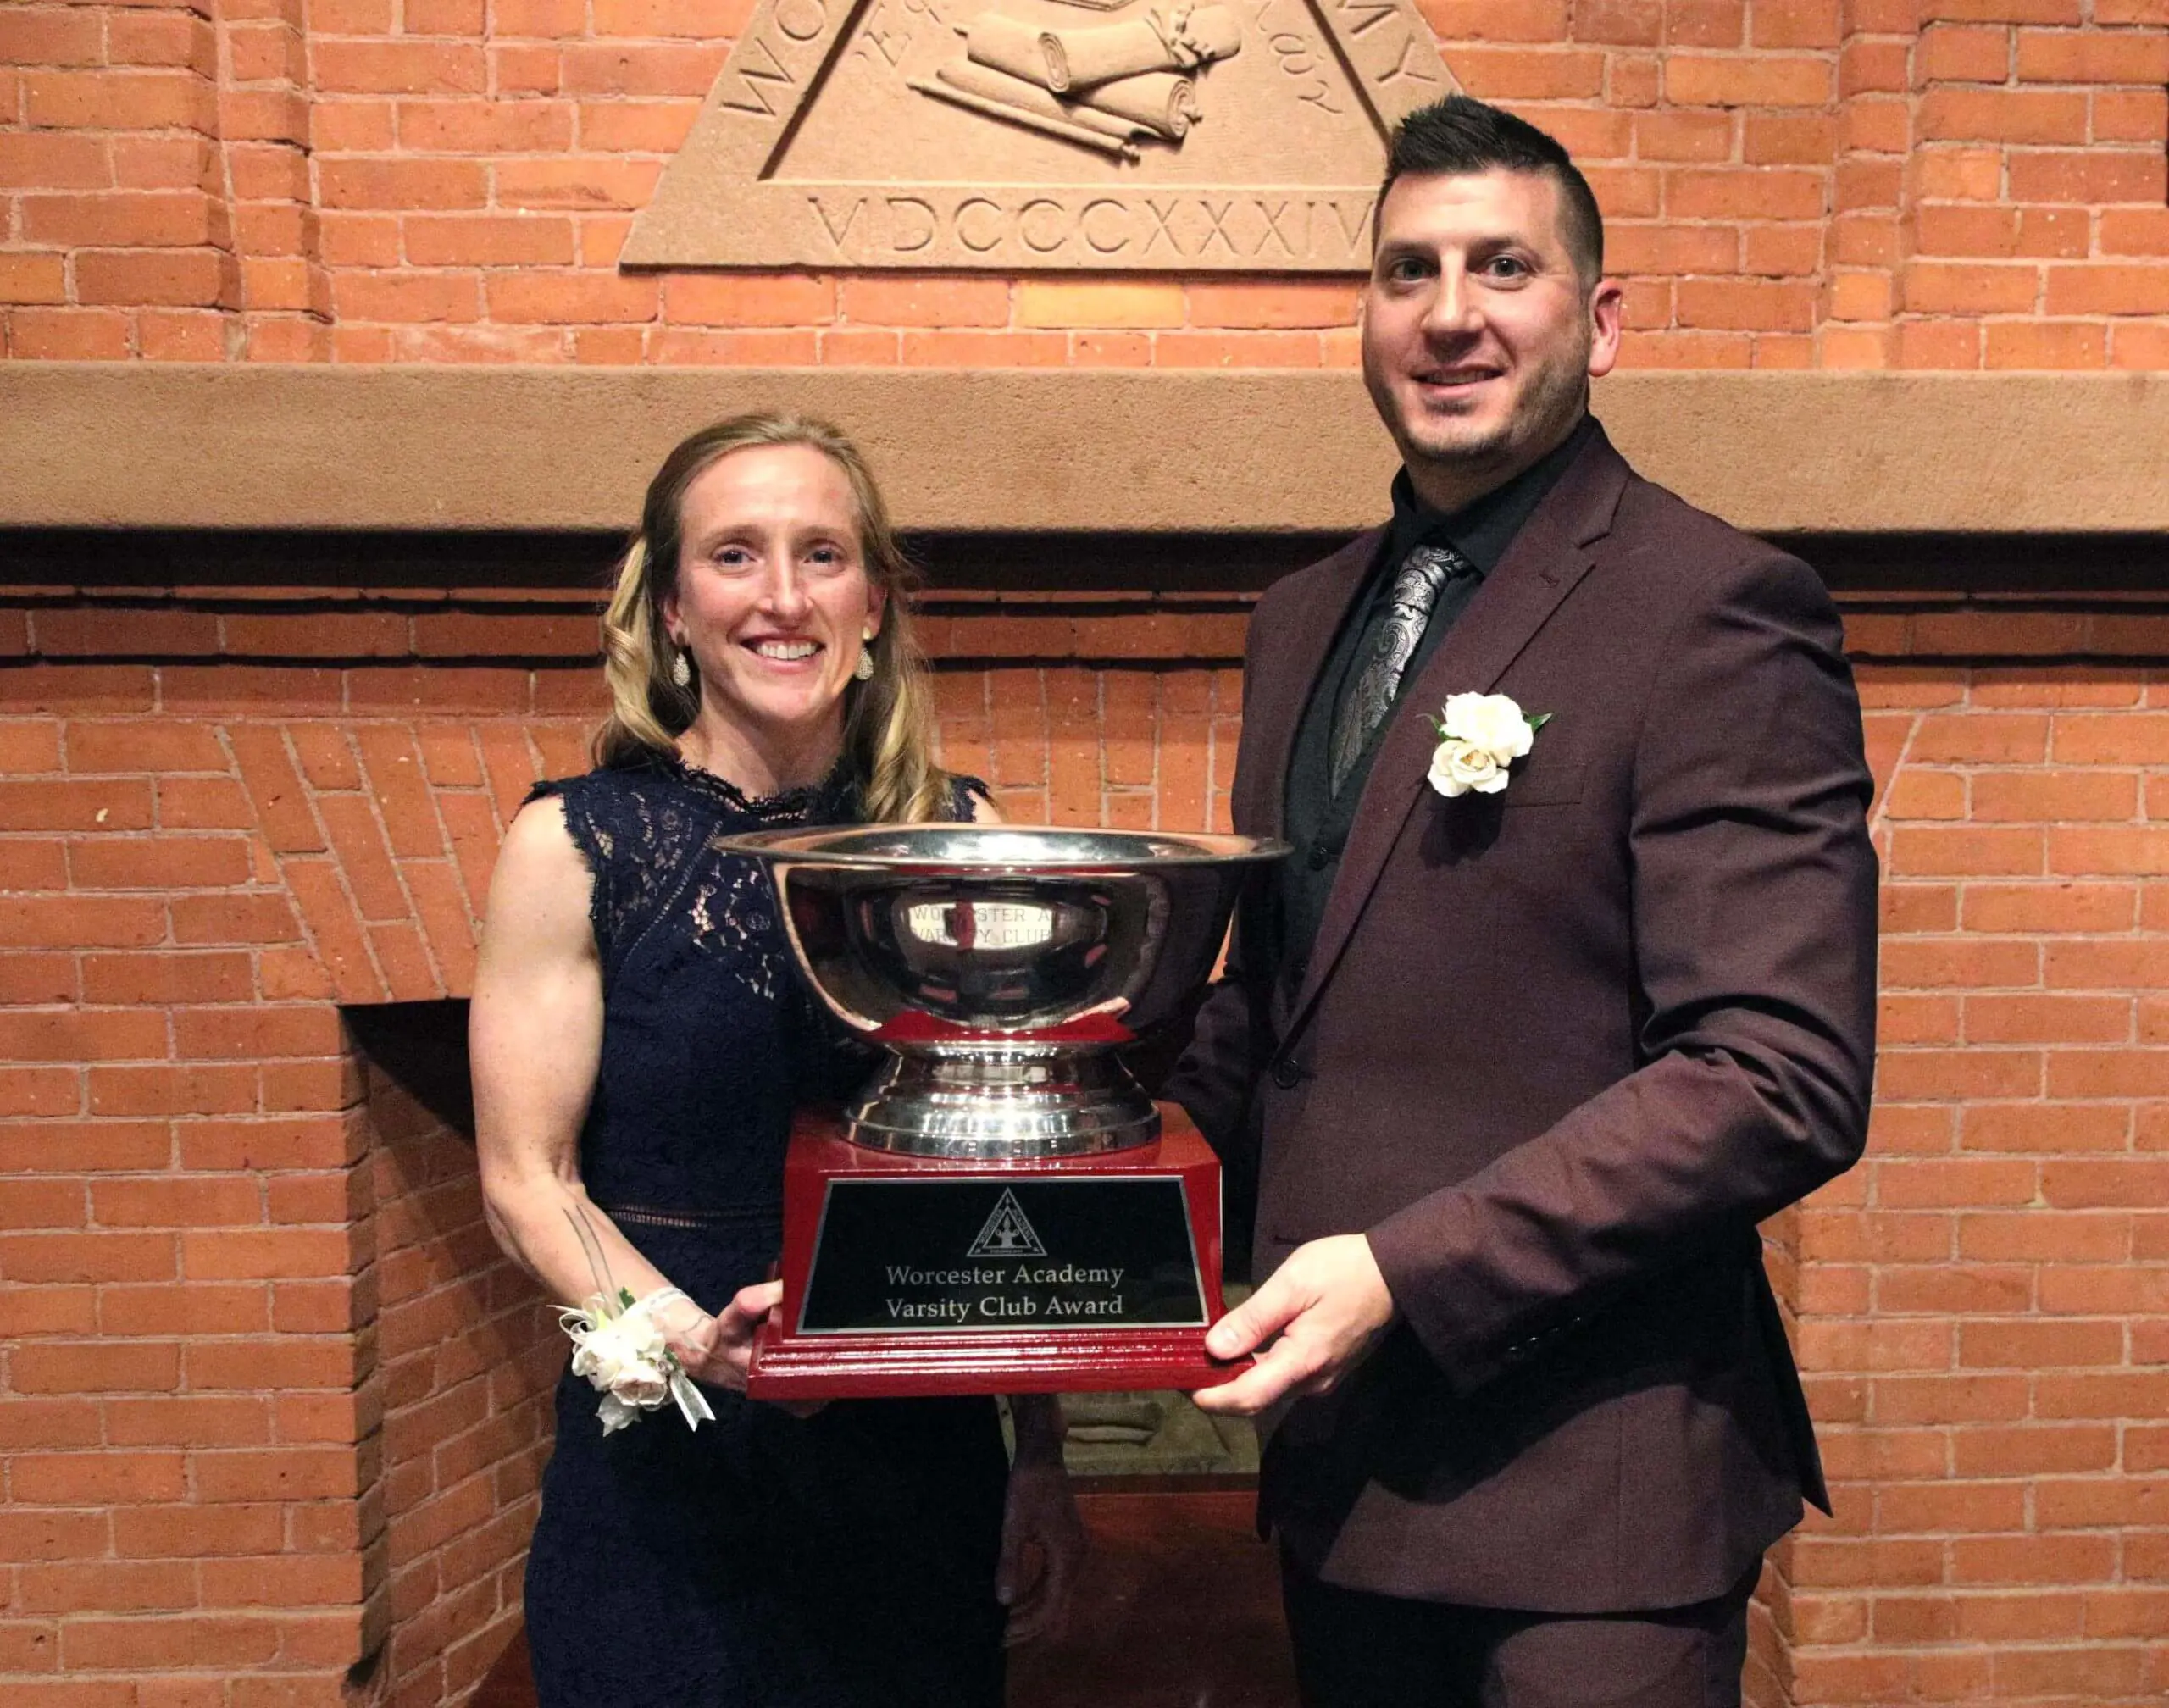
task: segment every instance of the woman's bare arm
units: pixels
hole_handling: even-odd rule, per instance
[[[499,1245],[558,1301],[574,1304],[606,1288],[589,1257],[582,1230],[592,1237],[607,1268],[607,1284],[642,1297],[671,1284],[590,1200],[579,1173],[578,1136],[598,1073],[602,1031],[602,973],[588,912],[591,879],[565,826],[562,802],[545,799],[520,812],[508,831],[492,879],[469,1023],[480,1167],[487,1219]],[[742,1388],[746,1347],[778,1290],[772,1285],[746,1289],[718,1322],[688,1300],[666,1306],[657,1317],[691,1374],[702,1380]]]

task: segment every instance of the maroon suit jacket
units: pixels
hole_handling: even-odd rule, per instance
[[[1600,433],[1559,480],[1403,697],[1380,742],[1304,979],[1291,992],[1256,951],[1269,936],[1249,911],[1170,1088],[1241,1176],[1256,1167],[1256,1278],[1312,1238],[1366,1231],[1402,1318],[1334,1394],[1297,1402],[1270,1432],[1261,1482],[1262,1517],[1326,1581],[1401,1596],[1564,1613],[1678,1606],[1722,1593],[1823,1492],[1811,1426],[1761,1262],[1757,1223],[1850,1166],[1863,1148],[1873,1056],[1876,864],[1864,821],[1872,788],[1839,618],[1813,571],[1637,477]],[[1232,815],[1239,832],[1276,835],[1298,719],[1379,541],[1376,533],[1269,589],[1251,623]],[[1550,720],[1502,795],[1442,798],[1425,781],[1435,737],[1423,719],[1456,691],[1501,691]]]

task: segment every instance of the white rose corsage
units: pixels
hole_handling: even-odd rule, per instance
[[[1441,717],[1430,720],[1440,739],[1428,772],[1428,783],[1440,795],[1452,799],[1467,793],[1496,794],[1507,788],[1511,764],[1530,752],[1535,732],[1549,722],[1553,713],[1527,714],[1507,696],[1461,692],[1446,699]]]
[[[559,1323],[573,1342],[572,1373],[586,1379],[603,1396],[598,1410],[603,1434],[607,1436],[672,1400],[691,1429],[715,1416],[704,1396],[684,1371],[654,1313],[666,1304],[688,1299],[680,1288],[664,1287],[640,1298],[613,1282],[606,1257],[583,1212],[569,1208],[567,1212],[601,1289],[580,1306],[560,1307]]]
[[[562,1308],[559,1322],[574,1345],[570,1368],[603,1395],[598,1411],[605,1436],[631,1423],[642,1414],[673,1400],[691,1428],[714,1417],[707,1400],[684,1371],[652,1314],[661,1305],[686,1297],[680,1289],[664,1288],[636,1300],[629,1289],[619,1289],[614,1300],[594,1294],[582,1306]]]

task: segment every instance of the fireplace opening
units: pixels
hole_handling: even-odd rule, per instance
[[[363,1499],[366,1579],[374,1588],[369,1628],[380,1635],[390,1699],[454,1702],[524,1663],[517,1650],[525,1556],[552,1437],[551,1392],[566,1356],[547,1300],[497,1248],[485,1220],[474,1156],[463,1000],[349,1006],[343,1017],[362,1056],[369,1148],[362,1195],[373,1233],[373,1256],[357,1294],[374,1312],[374,1351],[363,1351],[363,1417],[379,1419],[375,1499]]]

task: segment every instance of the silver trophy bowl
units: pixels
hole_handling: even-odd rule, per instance
[[[797,964],[822,1002],[846,1025],[891,1052],[866,1096],[846,1113],[846,1137],[870,1148],[946,1158],[1023,1160],[1101,1152],[1151,1142],[1159,1135],[1158,1113],[1114,1051],[1132,1036],[1177,1014],[1210,975],[1245,873],[1287,852],[1286,845],[1235,836],[985,824],[935,824],[805,829],[728,837],[718,846],[767,866]]]

